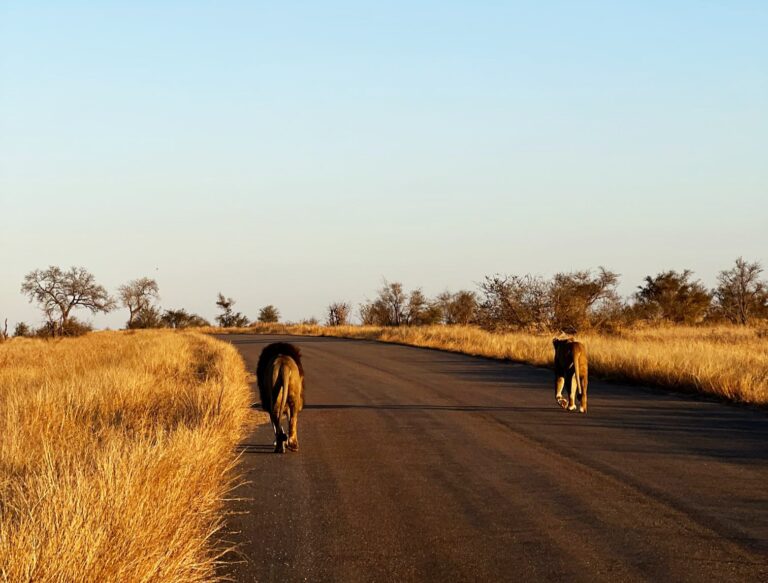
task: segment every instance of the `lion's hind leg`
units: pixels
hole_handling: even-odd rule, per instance
[[[562,376],[556,376],[556,400],[559,405],[563,408],[567,408],[567,400],[563,397],[562,393],[565,383],[565,378]]]
[[[573,411],[577,408],[575,403],[576,395],[578,384],[578,373],[574,373],[574,374],[570,376],[570,392],[568,406],[568,411]]]
[[[283,430],[280,419],[272,412],[270,412],[270,416],[275,436],[274,444],[275,446],[274,453],[285,453],[285,445],[288,439],[288,437]]]
[[[297,452],[299,447],[297,432],[298,410],[291,408],[291,412],[289,415],[289,430],[287,444],[288,451]]]
[[[581,393],[579,412],[583,413],[587,413],[587,398],[588,376],[585,370],[582,374],[580,383]]]
[[[275,435],[274,450],[275,453],[285,453],[286,443],[288,441],[288,437],[283,429],[282,424],[283,409],[285,398],[285,389],[281,389],[277,394],[270,412],[270,419],[272,423]]]
[[[296,391],[292,391],[289,395],[286,410],[286,414],[288,418],[288,432],[287,447],[289,451],[296,452],[298,451],[299,447],[297,431],[298,419],[298,414],[300,410],[299,403],[296,398],[297,396]]]

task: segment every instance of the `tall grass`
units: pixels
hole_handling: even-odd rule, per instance
[[[623,330],[613,334],[584,334],[577,338],[587,344],[591,372],[610,379],[642,383],[679,390],[699,392],[739,402],[761,405],[768,405],[768,334],[757,328],[730,326],[696,327],[692,326],[667,326]],[[206,332],[229,333],[271,333],[359,338],[441,349],[449,351],[548,366],[553,360],[552,336],[522,332],[492,333],[473,327],[457,326],[392,327],[341,326],[333,327],[302,325],[291,326],[263,324],[254,327],[235,329],[200,329]]]
[[[134,333],[103,332],[79,338],[52,341],[16,339],[0,344],[0,580],[47,582],[159,581],[164,582],[212,580],[218,554],[214,540],[221,523],[222,500],[233,480],[234,445],[243,435],[249,395],[245,367],[234,347],[198,334],[151,331]]]

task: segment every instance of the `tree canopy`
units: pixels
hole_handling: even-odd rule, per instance
[[[91,313],[110,312],[115,306],[115,300],[109,295],[104,287],[96,283],[94,276],[83,267],[72,267],[66,271],[56,266],[50,266],[46,269],[36,269],[25,276],[21,286],[21,292],[29,297],[30,302],[36,301],[44,313],[54,333],[62,334],[66,333],[72,311],[79,308],[88,309]]]

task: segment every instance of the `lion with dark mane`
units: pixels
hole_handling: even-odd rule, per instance
[[[275,434],[275,453],[284,453],[286,448],[291,451],[298,451],[298,440],[297,431],[298,413],[302,410],[304,402],[304,373],[299,349],[290,343],[273,343],[263,349],[258,361],[256,374],[262,408],[269,413]],[[289,431],[287,436],[281,425],[283,415],[287,416]]]

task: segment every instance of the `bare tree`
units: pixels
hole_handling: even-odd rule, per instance
[[[476,293],[470,291],[462,290],[453,294],[448,291],[443,292],[437,297],[436,302],[442,313],[442,320],[445,324],[452,325],[466,325],[475,322],[477,318],[477,312],[478,306]]]
[[[43,329],[47,328],[48,332],[48,335],[52,337],[56,335],[57,327],[56,311],[54,306],[50,305],[51,306],[44,306],[43,311],[45,316],[46,322]],[[44,336],[42,329],[40,330],[38,330],[38,336]]]
[[[492,329],[502,327],[525,328],[532,327],[541,328],[549,326],[550,316],[550,284],[541,277],[531,275],[519,276],[515,275],[504,276],[498,275],[488,276],[479,286],[484,297],[478,308],[478,319],[484,327]]]
[[[556,274],[551,280],[528,274],[523,276],[511,275],[501,275],[487,276],[479,286],[483,296],[482,300],[473,311],[473,296],[466,296],[461,300],[467,313],[476,312],[475,320],[487,328],[509,327],[513,328],[558,329],[574,332],[588,326],[599,326],[607,319],[615,317],[621,313],[622,303],[616,290],[619,275],[603,267],[599,267],[596,273],[588,270]],[[444,303],[451,305],[450,296],[443,296]]]
[[[409,294],[408,299],[403,315],[403,323],[410,326],[430,325],[437,324],[442,320],[442,311],[438,302],[429,300],[423,293],[421,289],[415,289]]]
[[[406,325],[418,325],[422,323],[423,316],[428,308],[428,301],[421,289],[415,289],[410,294],[402,314],[402,323]]]
[[[329,305],[327,309],[327,316],[326,321],[328,326],[341,326],[349,324],[349,318],[351,314],[351,306],[349,302],[334,302]]]
[[[7,340],[9,338],[8,329],[8,322],[7,317],[4,321],[4,325],[2,329],[0,329],[0,342]]]
[[[399,326],[406,321],[405,309],[408,295],[404,292],[402,284],[398,282],[388,283],[385,279],[384,285],[379,291],[379,297],[377,300],[386,315],[386,325]]]
[[[72,267],[67,272],[54,265],[44,270],[37,269],[26,275],[21,286],[21,292],[29,297],[30,302],[34,301],[38,302],[54,332],[65,333],[72,311],[78,308],[84,308],[93,313],[102,312],[107,313],[115,307],[115,301],[109,295],[104,287],[96,283],[94,276],[82,267]]]
[[[760,281],[759,277],[763,270],[759,262],[748,263],[740,256],[735,262],[734,267],[729,270],[721,271],[718,276],[719,284],[715,291],[715,298],[719,308],[728,319],[745,326],[754,315],[765,315],[768,311],[768,288],[765,282]]]
[[[359,315],[362,325],[367,326],[371,326],[376,325],[379,320],[378,308],[375,302],[368,301],[359,305]]]
[[[360,310],[361,321],[365,325],[389,326],[414,325],[426,323],[426,320],[439,320],[436,309],[432,308],[424,294],[418,289],[413,291],[410,295],[405,292],[401,283],[397,282],[390,283],[384,280],[384,286],[379,289],[378,296],[374,301],[369,301],[361,305]]]
[[[151,307],[153,302],[159,299],[159,288],[157,283],[154,279],[143,277],[131,281],[123,285],[118,288],[118,296],[123,307],[129,309],[129,319],[126,325],[127,328],[134,328],[136,319],[139,314]]]

